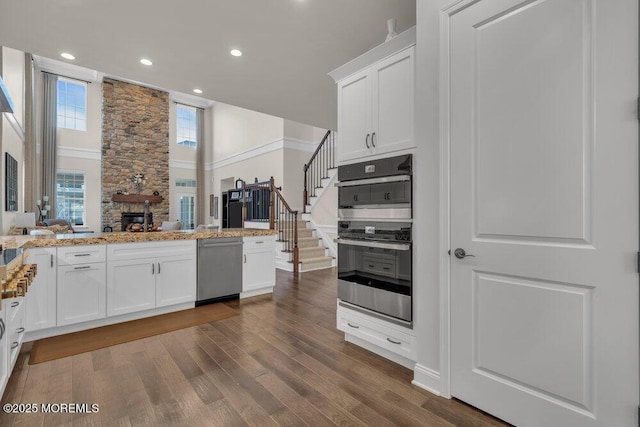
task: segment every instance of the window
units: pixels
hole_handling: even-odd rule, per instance
[[[178,217],[183,225],[183,229],[195,229],[195,195],[181,193],[177,195],[179,200],[179,213]]]
[[[86,129],[86,83],[70,80],[63,78],[59,78],[57,89],[57,127],[85,131]]]
[[[68,220],[72,225],[84,225],[84,219],[85,175],[81,172],[65,172],[59,171],[56,175],[56,199],[57,217]]]
[[[183,187],[196,188],[196,181],[195,179],[177,178],[175,182],[176,187]]]
[[[182,146],[195,147],[197,146],[197,131],[196,108],[178,104],[177,107],[177,144]]]

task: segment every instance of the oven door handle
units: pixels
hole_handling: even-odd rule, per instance
[[[408,243],[389,243],[377,241],[369,240],[357,240],[338,238],[334,240],[339,244],[343,244],[355,246],[371,247],[375,248],[397,250],[403,251],[407,251],[411,249],[411,245]]]
[[[373,178],[360,179],[356,180],[339,182],[335,183],[335,187],[345,187],[362,185],[375,184],[397,182],[403,182],[412,180],[410,175],[399,175],[397,176],[393,176]]]

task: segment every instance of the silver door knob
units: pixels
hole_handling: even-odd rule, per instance
[[[467,254],[466,254],[465,250],[461,248],[457,248],[456,250],[455,248],[454,254],[456,258],[461,259],[468,257],[475,257],[475,255]]]

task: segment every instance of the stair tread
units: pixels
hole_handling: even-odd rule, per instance
[[[332,261],[333,259],[332,257],[328,256],[320,256],[322,257],[317,257],[302,259],[301,258],[300,263],[308,263],[324,261]]]

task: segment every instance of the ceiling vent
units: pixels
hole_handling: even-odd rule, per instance
[[[9,92],[3,81],[2,77],[0,77],[0,112],[14,113],[14,105],[9,94]]]

